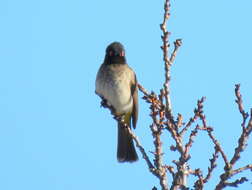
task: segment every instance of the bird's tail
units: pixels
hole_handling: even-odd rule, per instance
[[[138,158],[133,142],[133,140],[125,127],[120,125],[120,123],[118,123],[118,139],[117,154],[117,158],[119,162],[133,162],[138,160]],[[130,120],[131,114],[127,114],[124,119],[126,123],[130,126]]]

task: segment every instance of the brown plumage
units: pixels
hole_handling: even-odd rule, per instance
[[[122,45],[118,42],[114,42],[107,47],[104,62],[101,66],[97,74],[96,81],[96,93],[100,96],[107,100],[107,103],[113,106],[116,115],[123,115],[125,121],[131,128],[131,122],[135,129],[138,117],[138,96],[137,81],[136,76],[133,70],[127,65],[125,55],[125,51]],[[138,158],[134,145],[133,141],[128,133],[127,129],[122,126],[118,122],[118,139],[117,154],[117,158],[119,162],[132,162],[137,160]]]

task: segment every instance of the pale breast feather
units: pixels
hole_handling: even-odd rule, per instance
[[[122,65],[124,66],[123,68],[117,67],[108,67],[106,72],[104,72],[104,68],[101,68],[98,73],[96,81],[96,93],[105,98],[108,102],[110,104],[116,109],[116,112],[121,113],[128,112],[131,108],[132,110],[133,100],[131,94],[131,88],[130,90],[132,75],[134,76],[134,75],[133,71],[126,65]]]

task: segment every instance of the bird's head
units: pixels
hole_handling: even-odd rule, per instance
[[[114,42],[110,44],[106,49],[106,55],[109,57],[124,57],[125,55],[125,50],[122,44],[118,42]]]

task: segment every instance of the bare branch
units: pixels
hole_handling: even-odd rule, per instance
[[[189,128],[196,120],[198,117],[198,113],[197,115],[198,111],[196,108],[194,111],[194,116],[190,118],[190,119],[184,128],[181,130],[180,135],[183,136],[184,134]]]
[[[198,105],[197,114],[202,122],[203,126],[204,127],[200,129],[207,131],[208,135],[214,144],[216,149],[216,150],[220,152],[225,163],[225,168],[230,168],[230,165],[227,158],[226,154],[225,154],[223,149],[220,144],[217,140],[212,133],[213,132],[213,128],[212,128],[208,126],[207,127],[206,116],[204,115],[203,108],[203,103],[205,99],[205,97],[202,97],[201,100],[198,101]]]
[[[236,187],[240,184],[241,184],[248,180],[244,177],[240,178],[233,182],[227,182],[227,180],[231,178],[231,177],[248,169],[252,170],[252,165],[250,164],[240,168],[233,170],[232,169],[237,161],[239,160],[241,152],[245,150],[249,136],[252,130],[252,108],[251,110],[250,117],[247,127],[246,125],[246,121],[249,116],[247,112],[244,111],[242,100],[242,96],[240,93],[240,86],[238,83],[235,87],[236,102],[238,106],[239,112],[241,113],[243,120],[241,125],[242,127],[242,132],[239,138],[237,148],[236,146],[234,154],[228,166],[226,165],[224,169],[226,171],[220,176],[220,180],[217,186],[216,185],[216,190],[220,190],[227,186]]]
[[[162,145],[161,136],[163,127],[163,123],[161,121],[164,119],[158,119],[158,116],[162,117],[161,111],[162,113],[163,111],[158,107],[158,103],[160,103],[157,98],[156,94],[153,92],[152,91],[150,100],[151,104],[150,109],[151,109],[151,113],[150,115],[153,121],[152,125],[150,126],[154,140],[155,150],[154,154],[155,158],[154,160],[154,164],[156,168],[157,177],[159,178],[160,182],[160,184],[163,190],[168,190],[168,186],[166,174],[166,168],[164,167],[163,160],[163,156]]]
[[[210,167],[208,167],[208,172],[206,176],[203,181],[205,182],[203,183],[207,183],[211,177],[213,171],[216,167],[217,166],[216,162],[218,158],[218,152],[219,154],[218,148],[215,148],[215,151],[212,158],[210,160]]]
[[[242,127],[242,133],[238,141],[238,144],[236,148],[235,147],[235,152],[230,162],[232,166],[233,165],[234,165],[240,157],[241,152],[243,152],[246,147],[249,136],[251,132],[251,129],[250,122],[249,123],[247,127],[244,125],[246,125],[246,121],[249,116],[247,112],[244,111],[243,105],[242,96],[240,92],[240,85],[236,83],[235,88],[236,102],[238,106],[239,111],[241,114],[243,118],[243,121],[241,125]],[[250,120],[251,122],[252,118],[252,117],[250,117]]]
[[[179,48],[182,44],[182,39],[176,39],[176,41],[174,43],[174,49],[171,55],[170,60],[171,65],[174,61],[177,54],[177,52]]]
[[[235,94],[237,99],[234,101],[237,103],[239,111],[241,114],[243,118],[243,121],[241,125],[244,131],[245,128],[245,124],[248,117],[249,116],[247,112],[244,111],[243,103],[242,99],[242,95],[240,93],[240,84],[236,84],[235,87]]]
[[[150,94],[142,85],[138,83],[138,89],[146,96],[150,96]]]
[[[225,182],[222,187],[218,187],[214,190],[220,190],[228,186],[231,187],[239,187],[237,186],[247,181],[249,180],[245,177],[241,177],[241,178],[236,180],[233,182]]]
[[[231,176],[233,176],[246,170],[250,169],[252,172],[252,164],[249,164],[245,166],[232,171],[231,174]]]
[[[194,140],[193,140],[196,136],[198,132],[199,128],[198,124],[193,131],[191,133],[189,137],[189,139],[188,143],[186,143],[185,147],[185,151],[184,155],[186,156],[183,156],[187,158],[185,159],[189,159],[190,155],[189,157],[189,151],[193,144]]]
[[[208,135],[212,141],[215,145],[215,149],[220,152],[223,159],[225,163],[225,170],[229,170],[230,166],[230,164],[225,153],[224,152],[224,151],[220,144],[217,140],[213,135],[212,133],[213,129],[210,127],[208,127],[206,128]]]
[[[163,86],[164,86],[165,97],[166,107],[166,116],[169,121],[175,126],[176,126],[176,121],[175,123],[174,118],[172,112],[172,108],[170,96],[170,81],[171,79],[170,68],[174,60],[178,49],[181,45],[182,44],[181,39],[176,40],[174,43],[174,50],[170,58],[169,57],[169,39],[169,33],[167,30],[167,22],[170,17],[170,2],[169,0],[165,0],[164,8],[164,12],[163,21],[161,25],[160,23],[160,27],[162,31],[162,40],[163,44],[162,44],[161,48],[163,51],[163,58],[165,65],[165,81]]]

